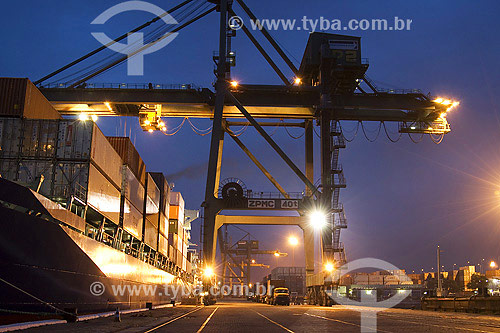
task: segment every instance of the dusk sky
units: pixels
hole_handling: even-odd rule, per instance
[[[301,20],[303,16],[341,20],[384,18],[391,22],[395,16],[412,20],[411,31],[350,31],[345,34],[362,37],[362,56],[370,59],[368,74],[380,88],[418,88],[435,96],[443,96],[461,101],[461,105],[448,116],[453,131],[438,146],[427,137],[416,145],[405,135],[398,143],[391,143],[382,131],[376,143],[369,142],[360,130],[355,140],[341,151],[341,161],[347,181],[347,189],[340,191],[345,208],[349,226],[341,235],[349,260],[366,257],[374,257],[385,260],[408,271],[435,268],[436,245],[443,249],[442,262],[446,267],[500,258],[500,123],[498,93],[500,89],[500,24],[498,18],[500,3],[496,1],[308,1],[277,0],[273,1],[246,0],[258,18],[287,18]],[[154,17],[151,13],[131,12],[116,16],[104,26],[93,26],[89,23],[102,12],[121,1],[52,0],[48,1],[10,1],[4,3],[0,16],[3,54],[0,58],[0,77],[27,77],[34,81],[101,45],[89,33],[101,30],[114,38]],[[202,137],[194,133],[187,122],[176,136],[143,133],[136,118],[99,118],[98,124],[106,135],[122,135],[132,127],[132,139],[150,171],[163,171],[175,185],[175,190],[182,192],[188,208],[199,209],[204,197],[210,135]],[[214,80],[212,54],[218,47],[218,15],[213,13],[186,29],[169,45],[160,51],[145,56],[144,76],[128,77],[125,64],[95,78],[90,82],[189,83],[211,88]],[[281,84],[280,80],[245,36],[239,32],[232,44],[237,56],[233,77],[242,83],[257,84]],[[253,191],[274,191],[273,187],[229,137],[225,145],[221,178],[238,177]],[[241,138],[289,192],[303,191],[301,182],[253,129],[248,129]],[[291,233],[301,237],[300,229],[283,227],[244,227],[261,241],[261,248],[291,252],[286,239]],[[280,31],[271,32],[299,65],[308,37],[307,31]],[[304,166],[304,141],[293,139],[280,127],[273,137],[300,167]],[[342,123],[348,140],[353,136],[356,122]],[[150,0],[166,10],[181,1]],[[202,129],[210,127],[210,120],[192,119],[195,125]],[[315,179],[319,178],[319,142],[316,137],[316,162]],[[378,124],[366,123],[367,135],[375,136]],[[295,250],[296,264],[304,265],[300,247]],[[193,241],[199,244],[199,221],[193,229]],[[182,119],[166,119],[169,129],[177,126]],[[280,260],[279,265],[291,265],[291,256]],[[398,124],[389,124],[388,129],[394,137]],[[262,257],[261,261],[276,265],[275,258]],[[302,129],[291,128],[291,135],[302,135]],[[242,233],[232,228],[234,241]],[[254,272],[258,278],[267,272],[261,269]],[[235,11],[246,18],[239,6],[235,5]],[[114,55],[108,49],[103,56]]]

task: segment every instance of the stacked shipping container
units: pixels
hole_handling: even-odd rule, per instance
[[[150,248],[149,254],[158,252],[182,269],[186,271],[187,244],[186,235],[183,231],[184,211],[184,202],[180,194],[174,195],[173,215],[176,232],[169,235],[170,195],[170,187],[162,173],[146,173],[146,166],[129,138],[115,137],[106,138],[93,122],[70,119],[61,119],[59,114],[28,79],[0,79],[0,175],[5,178],[22,184],[59,204],[54,204],[54,211],[68,209],[80,216],[75,221],[75,227],[83,232],[89,233],[88,223],[98,222],[103,224],[106,233],[109,229],[114,229],[115,233],[108,234],[111,238],[122,234],[116,232],[119,226]],[[92,238],[98,232],[99,226],[93,225]]]

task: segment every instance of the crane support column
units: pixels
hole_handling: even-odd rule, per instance
[[[217,237],[217,230],[215,224],[217,215],[221,209],[214,194],[218,187],[216,183],[219,178],[218,174],[220,170],[222,155],[221,138],[223,138],[223,127],[222,129],[224,102],[227,89],[226,75],[227,37],[227,30],[228,24],[227,20],[228,6],[228,0],[220,0],[220,25],[219,48],[219,60],[217,66],[217,72],[216,93],[212,134],[205,196],[205,200],[203,204],[204,210],[203,235],[203,257],[205,266],[213,266],[215,260]]]

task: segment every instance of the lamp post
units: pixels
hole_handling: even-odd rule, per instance
[[[298,240],[297,237],[293,236],[290,236],[288,240],[288,241],[292,248],[292,266],[295,267],[295,261],[294,252],[295,248],[298,244]]]

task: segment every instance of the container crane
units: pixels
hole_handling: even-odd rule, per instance
[[[324,278],[330,270],[346,262],[344,249],[340,239],[340,231],[348,226],[343,207],[339,200],[340,190],[346,187],[343,169],[339,162],[340,151],[347,146],[340,121],[356,121],[364,131],[363,122],[369,121],[380,122],[380,128],[390,121],[398,123],[400,134],[419,135],[429,134],[437,143],[451,130],[446,115],[460,104],[450,99],[425,95],[420,90],[390,91],[379,90],[366,74],[369,67],[368,61],[361,57],[361,38],[337,34],[315,33],[310,35],[300,67],[297,68],[265,28],[260,31],[293,73],[293,79],[288,79],[247,27],[241,29],[283,82],[283,85],[246,85],[231,80],[231,67],[235,65],[235,54],[231,47],[231,40],[237,33],[229,27],[228,18],[236,14],[232,0],[212,0],[213,6],[174,30],[178,31],[214,11],[219,13],[219,49],[214,58],[216,65],[216,77],[215,90],[185,85],[178,87],[123,85],[100,87],[86,81],[126,60],[118,60],[72,83],[43,86],[43,82],[95,54],[92,52],[36,82],[57,110],[63,114],[119,115],[138,116],[145,131],[167,131],[161,117],[202,118],[213,119],[204,207],[203,240],[203,266],[213,272],[218,232],[221,226],[229,224],[298,225],[304,231],[307,283],[310,302],[321,304],[329,304],[325,289],[335,282]],[[223,145],[227,133],[279,191],[278,195],[256,196],[256,192],[248,191],[238,182],[220,183]],[[305,192],[297,196],[287,192],[230,128],[243,125],[253,126],[305,186]],[[306,164],[304,173],[263,128],[274,124],[263,119],[280,119],[282,127],[304,127]],[[318,216],[325,221],[321,244],[325,269],[314,272],[314,254],[313,231],[310,221],[311,215]],[[228,216],[219,214],[224,209],[247,211],[252,210],[290,210],[298,212],[298,216]],[[319,125],[321,142],[321,180],[319,185],[314,184],[313,161],[313,134],[315,125]],[[257,18],[243,0],[235,1],[252,20]],[[246,118],[235,122],[236,118]]]

